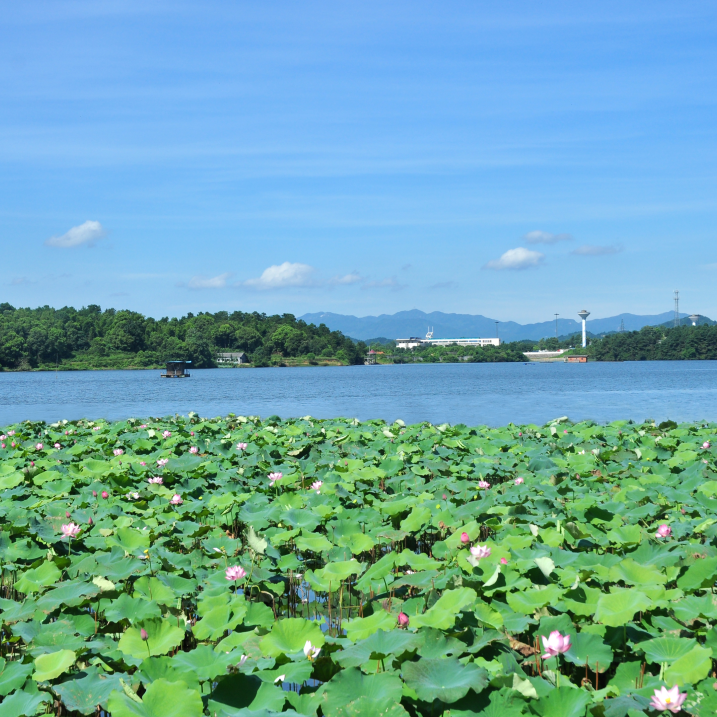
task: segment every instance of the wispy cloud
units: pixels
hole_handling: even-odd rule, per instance
[[[197,290],[204,289],[216,289],[225,287],[230,274],[228,271],[215,277],[207,277],[198,275],[191,278],[187,285],[188,288]]]
[[[582,245],[571,252],[571,254],[583,256],[601,256],[617,254],[623,251],[623,247],[618,245],[609,245],[605,246],[593,245]]]
[[[490,261],[483,266],[484,269],[499,270],[522,270],[539,266],[543,262],[545,255],[539,252],[523,248],[523,247],[507,250],[499,259]]]
[[[395,276],[393,276],[381,280],[367,281],[361,288],[365,290],[386,288],[394,291],[398,291],[406,288],[406,285],[400,283]]]
[[[458,283],[454,281],[446,281],[444,282],[439,282],[428,287],[430,291],[431,290],[440,290],[456,288],[458,285]]]
[[[53,236],[45,241],[45,245],[62,248],[72,248],[84,245],[93,246],[95,242],[106,235],[106,231],[99,221],[87,220],[83,224],[73,227],[62,236]]]
[[[19,276],[13,278],[10,283],[14,286],[28,285],[37,283],[37,279],[31,279],[26,276]]]
[[[314,286],[318,283],[314,279],[315,270],[312,266],[301,263],[292,263],[287,261],[279,265],[273,265],[264,270],[260,277],[247,280],[238,284],[246,287],[261,290],[279,289],[289,287],[305,287]]]
[[[573,236],[567,233],[561,233],[557,234],[541,231],[531,231],[524,236],[524,241],[530,244],[555,244],[564,241],[569,241],[573,240]]]
[[[354,271],[350,273],[343,276],[335,276],[331,278],[328,282],[329,285],[350,285],[363,282],[365,278],[361,276],[358,272]]]

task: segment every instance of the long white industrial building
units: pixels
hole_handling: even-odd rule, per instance
[[[406,339],[396,339],[396,348],[412,349],[421,346],[447,346],[451,345],[466,346],[500,346],[500,338],[463,338],[441,339],[411,337]]]

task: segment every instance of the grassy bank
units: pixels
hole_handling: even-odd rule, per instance
[[[2,550],[0,695],[2,716],[43,714],[90,715],[107,708],[113,717],[275,714],[345,716],[558,717],[648,715],[655,689],[678,686],[686,713],[708,715],[717,709],[713,657],[717,655],[717,609],[713,593],[717,570],[717,477],[713,441],[717,424],[553,422],[545,426],[470,427],[373,421],[228,417],[208,419],[189,417],[101,422],[24,423],[0,428],[0,540]]]

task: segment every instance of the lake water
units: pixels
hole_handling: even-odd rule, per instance
[[[0,373],[0,427],[25,419],[53,421],[63,419],[96,418],[119,419],[196,412],[201,416],[235,414],[286,417],[310,415],[319,418],[342,416],[419,422],[503,425],[509,423],[543,423],[565,414],[574,420],[591,419],[600,422],[622,419],[716,420],[717,416],[717,361],[567,364],[462,364],[193,370],[190,379],[160,379],[160,371],[117,371]]]

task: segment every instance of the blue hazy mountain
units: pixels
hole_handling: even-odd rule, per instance
[[[399,338],[414,336],[424,337],[429,326],[434,329],[434,338],[486,337],[496,337],[496,320],[480,315],[475,315],[435,312],[427,313],[415,309],[387,315],[359,317],[326,312],[306,314],[299,317],[308,323],[327,325],[331,330],[338,330],[355,339],[365,340],[378,337]],[[587,326],[590,332],[595,335],[619,330],[623,321],[625,331],[638,330],[645,326],[661,325],[673,319],[674,312],[669,311],[656,315],[637,315],[626,313],[606,318],[589,318]],[[512,321],[498,323],[498,334],[503,341],[512,341],[525,339],[536,340],[545,337],[555,336],[555,320],[523,325]],[[582,330],[579,320],[558,317],[558,334],[562,336]]]

